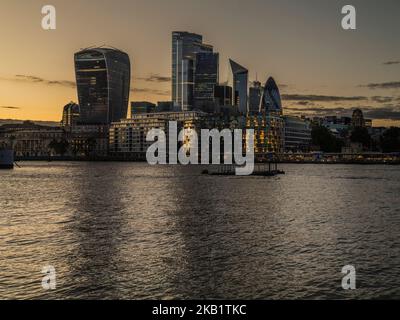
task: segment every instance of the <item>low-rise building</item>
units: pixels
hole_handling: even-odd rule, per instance
[[[188,129],[193,129],[198,130],[204,127],[202,123],[206,118],[207,114],[195,111],[188,111],[186,112],[166,112],[160,113],[134,114],[131,119],[125,119],[118,122],[112,123],[109,132],[109,151],[111,155],[136,159],[144,159],[147,149],[155,142],[146,142],[147,133],[153,129],[162,129],[167,135],[169,128],[169,122],[174,121],[178,122],[178,130],[183,128]]]
[[[108,152],[108,143],[109,125],[76,125],[68,132],[66,138],[69,144],[69,154],[73,156],[77,156],[81,157],[84,156],[107,156]]]
[[[51,142],[59,142],[65,139],[65,131],[60,127],[55,127],[38,125],[31,122],[24,122],[23,124],[2,126],[1,132],[2,130],[1,139],[3,144],[7,143],[13,146],[14,152],[16,157],[45,157],[53,155],[55,151],[51,146]]]
[[[284,143],[284,148],[285,152],[305,152],[309,151],[310,146],[312,138],[311,135],[311,128],[310,123],[306,120],[302,119],[298,117],[290,116],[285,116],[284,119],[285,126]]]

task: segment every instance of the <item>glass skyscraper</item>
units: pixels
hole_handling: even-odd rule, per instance
[[[215,86],[217,86],[219,81],[219,54],[211,52],[201,52],[196,55],[195,79],[194,84],[194,105],[196,109],[204,110],[211,106],[214,102],[214,94]]]
[[[77,87],[80,110],[80,123],[85,124],[109,124],[120,120],[127,117],[130,88],[130,57],[125,53],[119,50],[111,48],[89,48],[75,54],[75,67]]]
[[[196,62],[196,55],[200,52],[213,52],[213,47],[202,43],[203,39],[201,35],[187,32],[172,32],[172,101],[176,110],[185,111],[191,110],[193,108],[194,100],[194,78]]]
[[[252,87],[250,87],[249,92],[249,113],[253,114],[257,114],[260,110],[260,105],[263,92],[263,89],[260,82],[258,81],[254,81]]]
[[[282,104],[279,89],[275,81],[271,76],[267,81],[265,85],[264,90],[261,107],[260,111],[271,112],[282,113]]]
[[[246,114],[248,110],[248,70],[234,61],[230,59],[230,63],[233,75],[233,85],[234,105],[238,107],[239,113]]]

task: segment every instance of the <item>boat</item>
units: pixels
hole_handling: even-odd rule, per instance
[[[255,165],[254,171],[249,176],[257,176],[270,177],[278,175],[284,175],[285,171],[277,169],[277,163],[273,164],[269,163],[267,164],[259,164]],[[208,169],[204,169],[202,172],[203,175],[222,176],[232,176],[236,175],[236,165],[217,165]]]
[[[14,167],[14,151],[11,149],[0,149],[0,169],[13,169]]]

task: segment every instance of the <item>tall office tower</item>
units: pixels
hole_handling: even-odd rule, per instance
[[[234,61],[230,59],[230,63],[233,75],[233,92],[234,100],[233,104],[238,107],[239,113],[246,114],[248,110],[248,70]]]
[[[216,105],[219,106],[231,106],[232,104],[232,87],[224,85],[217,85],[216,87],[215,85],[214,96],[214,100]]]
[[[207,111],[211,111],[214,103],[214,90],[219,81],[219,54],[211,52],[201,52],[196,55],[195,79],[194,82],[194,104],[195,108],[200,110]]]
[[[250,87],[249,92],[249,112],[252,114],[256,114],[259,112],[260,108],[261,99],[263,92],[263,87],[262,87],[260,82],[258,81],[254,81],[252,86]]]
[[[181,85],[181,96],[180,109],[178,108],[179,111],[190,111],[193,106],[194,84],[194,60],[190,59],[183,59],[182,62]]]
[[[80,123],[85,124],[109,124],[120,120],[127,117],[130,88],[130,60],[127,54],[117,49],[100,47],[102,48],[89,48],[75,54],[75,67],[77,87],[81,116]]]
[[[268,113],[269,112],[274,112],[280,114],[282,114],[282,104],[279,89],[275,81],[271,76],[267,81],[265,85],[262,100],[260,107],[260,112],[264,111]]]
[[[200,52],[212,52],[214,47],[202,43],[202,36],[193,33],[183,32],[172,32],[172,100],[174,104],[174,109],[185,111],[193,109],[194,83],[194,70],[196,62],[196,54]]]

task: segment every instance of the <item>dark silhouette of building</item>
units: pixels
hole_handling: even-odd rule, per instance
[[[156,108],[156,105],[153,103],[144,101],[140,102],[136,101],[135,102],[131,102],[131,115],[144,113],[148,113],[155,112]]]
[[[192,33],[176,31],[172,33],[172,100],[174,104],[174,109],[183,111],[187,111],[193,109],[194,99],[194,72],[197,53],[204,52],[213,52],[213,47],[202,43],[203,37],[200,35]]]
[[[157,104],[156,112],[172,112],[173,110],[173,102],[171,101],[159,101]]]
[[[260,112],[264,112],[263,111],[267,113],[271,112],[282,113],[282,105],[280,93],[279,89],[275,81],[271,76],[267,81],[265,85],[262,99],[260,108]]]
[[[233,104],[238,107],[239,113],[246,114],[248,110],[248,70],[234,61],[230,59],[230,63],[233,75],[233,100],[234,98]]]
[[[219,54],[211,52],[200,52],[202,53],[197,53],[196,58],[195,76],[194,85],[194,105],[196,109],[206,111],[211,108],[212,109],[214,101],[214,90],[219,81]]]
[[[127,117],[130,88],[130,60],[128,55],[117,49],[100,47],[102,48],[89,48],[81,51],[75,54],[75,66],[77,86],[80,109],[80,123],[85,124],[109,124]]]
[[[68,103],[65,107],[64,105],[63,111],[62,122],[62,126],[67,127],[72,127],[78,124],[80,117],[80,109],[79,105],[73,102]]]
[[[249,92],[249,112],[253,114],[255,114],[259,112],[261,99],[263,92],[263,87],[261,86],[261,82],[257,81],[254,81],[252,86],[250,87]]]
[[[359,109],[355,109],[352,116],[352,126],[355,128],[361,128],[365,127],[365,121],[364,116],[362,110]]]
[[[232,87],[225,85],[216,85],[214,91],[214,97],[215,105],[218,106],[231,106],[232,104]]]

